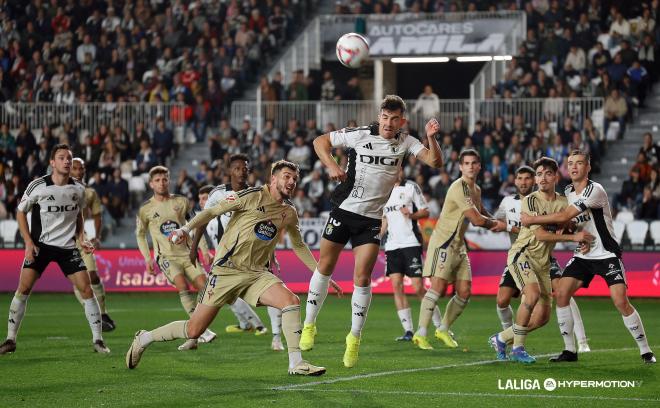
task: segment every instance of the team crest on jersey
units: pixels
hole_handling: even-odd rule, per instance
[[[77,202],[79,198],[77,194],[73,194],[71,198],[73,200],[71,201]]]
[[[333,225],[329,223],[328,223],[326,227],[325,231],[327,235],[331,235],[334,229]]]
[[[254,231],[257,238],[263,241],[269,241],[273,239],[277,236],[278,230],[276,225],[270,220],[267,220],[257,223],[254,228]]]
[[[161,233],[167,237],[173,232],[180,227],[178,223],[169,219],[161,224],[160,229]]]

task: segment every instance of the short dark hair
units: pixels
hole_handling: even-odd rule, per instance
[[[477,157],[480,163],[481,162],[481,158],[479,153],[474,149],[467,149],[460,152],[459,157],[459,163],[462,164],[463,162],[464,157],[468,156],[472,156]]]
[[[539,167],[542,167],[547,170],[547,169],[552,170],[553,174],[557,172],[559,167],[558,166],[557,161],[551,158],[547,157],[541,157],[541,158],[537,160],[533,163],[533,167],[536,171]]]
[[[149,179],[152,180],[154,176],[158,175],[159,174],[165,174],[168,178],[170,173],[168,168],[164,166],[160,165],[158,165],[150,169],[149,174]]]
[[[229,161],[229,166],[231,166],[233,162],[238,161],[244,161],[249,163],[249,158],[246,154],[240,153],[236,154],[234,154],[230,156]]]
[[[523,165],[516,170],[515,173],[516,176],[522,173],[527,173],[533,177],[535,176],[535,174],[534,169],[533,169],[529,166]]]
[[[406,112],[406,104],[400,96],[394,95],[386,95],[382,102],[381,101],[380,110],[384,110],[393,111],[400,110],[402,114]]]
[[[580,155],[584,156],[588,164],[590,164],[590,154],[582,150],[578,149],[574,149],[569,152],[568,157],[574,156],[576,155]]]
[[[206,185],[202,187],[201,187],[198,192],[198,195],[205,194],[209,194],[214,188],[214,186],[212,185]]]
[[[71,151],[71,149],[69,145],[67,144],[61,143],[63,144],[58,144],[54,146],[53,147],[51,151],[50,158],[50,160],[54,160],[55,158],[56,153],[60,150],[66,150]]]
[[[274,175],[280,171],[284,168],[287,168],[299,174],[300,172],[298,165],[289,161],[284,160],[280,160],[278,161],[273,163],[271,167],[271,175]]]

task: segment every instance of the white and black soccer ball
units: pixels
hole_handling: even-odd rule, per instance
[[[336,55],[341,64],[349,68],[357,69],[369,58],[369,44],[365,37],[356,33],[348,33],[340,37],[336,45]]]

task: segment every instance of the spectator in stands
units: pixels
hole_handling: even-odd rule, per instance
[[[153,133],[153,147],[158,158],[158,163],[165,166],[168,158],[172,155],[174,147],[174,136],[172,130],[166,127],[165,121],[162,117],[157,119],[157,127]]]
[[[106,183],[105,190],[105,195],[101,197],[102,202],[106,207],[109,213],[118,225],[121,225],[121,220],[125,215],[127,210],[130,197],[129,193],[128,182],[121,177],[121,171],[119,168],[115,168],[112,175]]]
[[[604,106],[605,117],[604,126],[604,131],[607,135],[611,121],[616,121],[619,125],[619,129],[617,134],[617,138],[623,134],[625,127],[625,119],[628,112],[628,108],[624,99],[621,97],[618,89],[614,88],[606,99]]]
[[[543,155],[543,150],[540,141],[539,137],[535,136],[531,140],[529,146],[525,149],[523,158],[526,163],[530,164],[541,158]]]
[[[643,191],[642,201],[638,208],[637,212],[636,217],[640,219],[653,220],[660,218],[660,202],[657,198],[653,196],[653,193],[651,189],[646,186]]]
[[[157,159],[155,154],[151,148],[150,143],[148,139],[140,139],[140,149],[137,155],[135,162],[135,170],[134,174],[137,175],[148,173],[151,168],[157,165]]]
[[[15,153],[16,149],[16,140],[13,135],[9,131],[9,126],[5,123],[0,124],[0,160],[5,161],[3,160],[11,159]]]
[[[295,196],[292,201],[300,217],[305,213],[315,214],[315,209],[313,201],[308,197],[306,195],[304,190],[298,189],[295,194]]]
[[[610,26],[609,32],[611,39],[613,45],[617,45],[624,39],[628,38],[631,34],[631,28],[629,23],[624,17],[622,13],[617,11],[615,15],[615,19]]]
[[[611,80],[616,84],[618,84],[622,81],[624,76],[628,68],[623,62],[621,54],[617,53],[614,57],[613,63],[608,66],[607,71]]]
[[[437,198],[439,204],[441,207],[444,203],[444,200],[451,185],[452,181],[449,174],[444,171],[440,173],[440,178],[438,182],[433,186],[432,191],[432,196]]]
[[[578,150],[582,151],[590,155],[590,147],[589,143],[582,138],[582,134],[576,130],[572,135],[572,140],[568,148],[569,151]]]
[[[304,81],[304,76],[302,70],[298,70],[293,72],[293,78],[288,88],[287,93],[289,100],[298,101],[304,101],[308,100],[308,91]]]
[[[660,200],[660,177],[658,168],[653,168],[648,182],[645,186],[651,190],[654,197]]]
[[[490,163],[487,164],[486,168],[498,182],[504,182],[508,177],[508,169],[506,164],[502,163],[501,159],[499,155],[493,155],[491,159]]]
[[[331,71],[324,71],[323,76],[323,81],[321,85],[321,100],[334,100],[338,98],[339,94],[337,90],[337,86]]]
[[[644,154],[648,163],[652,166],[657,167],[660,162],[660,146],[656,143],[653,142],[653,138],[652,133],[648,132],[643,135],[643,144],[639,152]]]
[[[657,48],[654,44],[652,34],[646,34],[643,39],[642,44],[639,45],[638,58],[641,64],[650,74],[651,82],[655,82],[657,79],[658,65],[658,61],[656,57],[657,53]]]
[[[548,95],[543,104],[543,113],[546,120],[550,122],[554,122],[558,120],[561,113],[563,109],[563,103],[562,99],[558,96],[555,88],[550,88]]]
[[[294,146],[290,149],[287,155],[287,160],[292,162],[296,164],[300,167],[301,172],[304,174],[311,168],[311,162],[312,152],[309,146],[305,144],[305,138],[301,135],[295,136]]]
[[[640,151],[637,156],[635,164],[632,167],[631,171],[635,171],[639,174],[639,178],[642,183],[645,183],[649,181],[652,168],[652,166],[648,163],[646,154]]]
[[[630,172],[630,178],[623,182],[620,193],[618,195],[615,199],[615,207],[619,210],[624,208],[634,212],[639,202],[641,202],[643,190],[643,184],[639,178],[639,172],[633,168]]]
[[[514,134],[511,139],[510,143],[507,147],[504,153],[504,159],[505,163],[509,163],[513,161],[515,153],[522,154],[524,150],[522,145],[520,142],[520,137],[516,134]]]
[[[104,143],[104,146],[99,157],[98,168],[101,173],[105,174],[107,178],[111,178],[114,169],[119,168],[121,162],[120,159],[120,155],[115,144],[112,140],[109,140]]]
[[[421,111],[422,116],[425,121],[437,117],[440,111],[440,100],[437,94],[433,92],[432,86],[427,84],[424,87],[423,93],[420,94],[412,110],[412,113],[416,113]]]
[[[178,176],[175,186],[175,193],[182,195],[190,199],[194,199],[197,195],[197,191],[198,189],[197,184],[193,178],[188,175],[187,169],[181,169]]]
[[[204,96],[199,92],[195,97],[195,104],[193,108],[192,125],[196,140],[198,143],[206,140],[206,133],[210,120],[209,116],[211,108],[209,101],[204,99]]]
[[[491,162],[493,156],[501,154],[500,153],[499,147],[494,144],[492,135],[486,135],[484,139],[483,144],[477,148],[480,154],[482,162],[487,164]],[[465,140],[472,140],[470,137]]]
[[[348,81],[341,91],[340,94],[340,98],[343,100],[362,100],[363,96],[362,92],[359,86],[359,82],[357,76],[352,76]]]
[[[453,127],[449,134],[453,141],[454,149],[458,149],[462,147],[466,138],[468,137],[468,133],[466,128],[464,126],[462,117],[458,116],[454,118]]]

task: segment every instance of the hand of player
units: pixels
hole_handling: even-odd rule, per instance
[[[583,230],[574,234],[574,241],[577,242],[585,242],[589,244],[595,240],[594,236],[588,232]]]
[[[579,252],[584,255],[585,254],[586,254],[590,251],[591,247],[589,243],[585,241],[579,243],[578,248]]]
[[[521,215],[520,220],[522,225],[527,227],[531,225],[533,221],[533,217],[525,213],[521,213]]]
[[[500,220],[496,220],[496,222],[494,226],[490,228],[490,231],[495,232],[499,232],[506,231],[507,229],[506,223],[504,221]]]
[[[335,290],[337,297],[342,298],[344,293],[340,285],[332,279],[331,280],[330,278],[329,283],[334,290]]]
[[[25,243],[25,260],[29,263],[30,263],[34,262],[34,258],[38,255],[39,251],[39,247],[33,244],[35,243],[31,240]]]
[[[179,228],[172,232],[168,237],[168,238],[173,244],[177,245],[183,243],[188,238],[188,234],[187,231],[182,228]]]
[[[150,260],[146,262],[145,267],[146,265],[146,272],[150,275],[156,275],[156,273],[153,264],[153,260],[150,259]]]
[[[98,238],[94,238],[89,241],[89,242],[93,245],[95,250],[99,249],[100,247],[100,240]]]
[[[337,165],[334,166],[329,168],[328,167],[328,172],[329,178],[333,181],[338,181],[342,182],[345,181],[347,176],[344,170],[342,169]]]
[[[425,129],[427,137],[432,137],[440,131],[440,125],[438,121],[434,118],[432,118],[425,124]]]
[[[402,206],[400,209],[400,211],[405,217],[409,218],[412,213],[406,206]]]
[[[90,254],[94,252],[95,248],[94,244],[92,242],[85,240],[86,241],[81,241],[81,247],[86,254]]]

